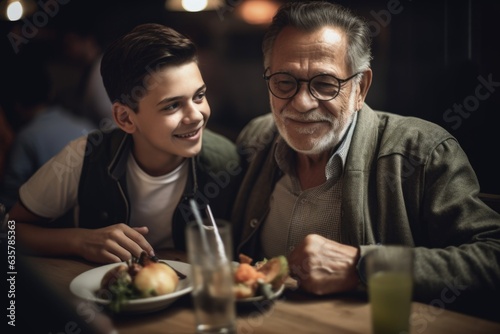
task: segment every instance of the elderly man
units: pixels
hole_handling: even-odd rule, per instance
[[[233,211],[238,250],[256,259],[286,254],[293,274],[303,289],[316,294],[354,291],[366,284],[363,267],[364,257],[371,248],[394,244],[413,246],[414,260],[415,299],[457,310],[482,296],[499,295],[500,259],[500,216],[478,199],[479,185],[471,165],[454,137],[438,126],[423,120],[371,110],[364,102],[372,80],[369,29],[365,23],[345,8],[325,2],[293,2],[285,5],[278,11],[263,41],[264,63],[264,77],[268,85],[272,113],[255,119],[243,130],[238,139],[239,150],[247,163],[246,174]]]

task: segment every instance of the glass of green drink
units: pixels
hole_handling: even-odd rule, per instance
[[[368,294],[371,307],[372,325],[374,334],[406,334],[410,332],[409,320],[411,311],[413,284],[413,255],[411,247],[397,246],[382,246],[366,254],[366,271],[368,282]]]

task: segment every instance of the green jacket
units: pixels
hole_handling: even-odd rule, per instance
[[[359,113],[344,171],[340,243],[360,247],[360,263],[371,248],[386,244],[399,244],[414,247],[414,299],[441,306],[460,309],[478,296],[497,297],[495,304],[498,310],[500,290],[500,216],[484,204],[478,197],[479,187],[477,178],[465,154],[454,137],[439,126],[420,119],[373,111],[366,104]],[[275,185],[281,174],[274,157],[277,132],[270,114],[254,119],[240,134],[237,145],[247,171],[235,203],[232,217],[238,245],[238,250],[255,258],[260,258],[259,232],[269,210],[269,199]]]
[[[126,164],[133,142],[132,137],[119,129],[107,133],[99,131],[93,132],[88,135],[84,161],[78,189],[79,217],[79,223],[81,227],[90,228],[97,228],[118,223],[124,223],[128,224],[131,210],[127,194],[126,175]],[[210,131],[205,129],[203,136],[202,150],[197,156],[191,159],[190,164],[191,171],[181,200],[174,214],[172,230],[175,247],[181,249],[185,249],[185,224],[194,219],[188,200],[194,198],[202,209],[208,203],[215,218],[229,220],[231,205],[237,191],[242,171],[235,145],[227,139]]]

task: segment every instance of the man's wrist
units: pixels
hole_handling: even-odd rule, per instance
[[[359,257],[356,266],[356,271],[358,276],[359,282],[358,290],[361,288],[366,289],[368,282],[366,271],[366,267],[365,263],[366,255],[375,248],[380,247],[380,243],[375,245],[367,245],[359,246]]]

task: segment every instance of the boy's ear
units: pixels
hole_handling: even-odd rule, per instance
[[[135,132],[136,128],[134,120],[135,112],[129,107],[119,102],[115,102],[112,106],[112,113],[114,120],[118,126],[120,128],[127,133],[131,134]]]

